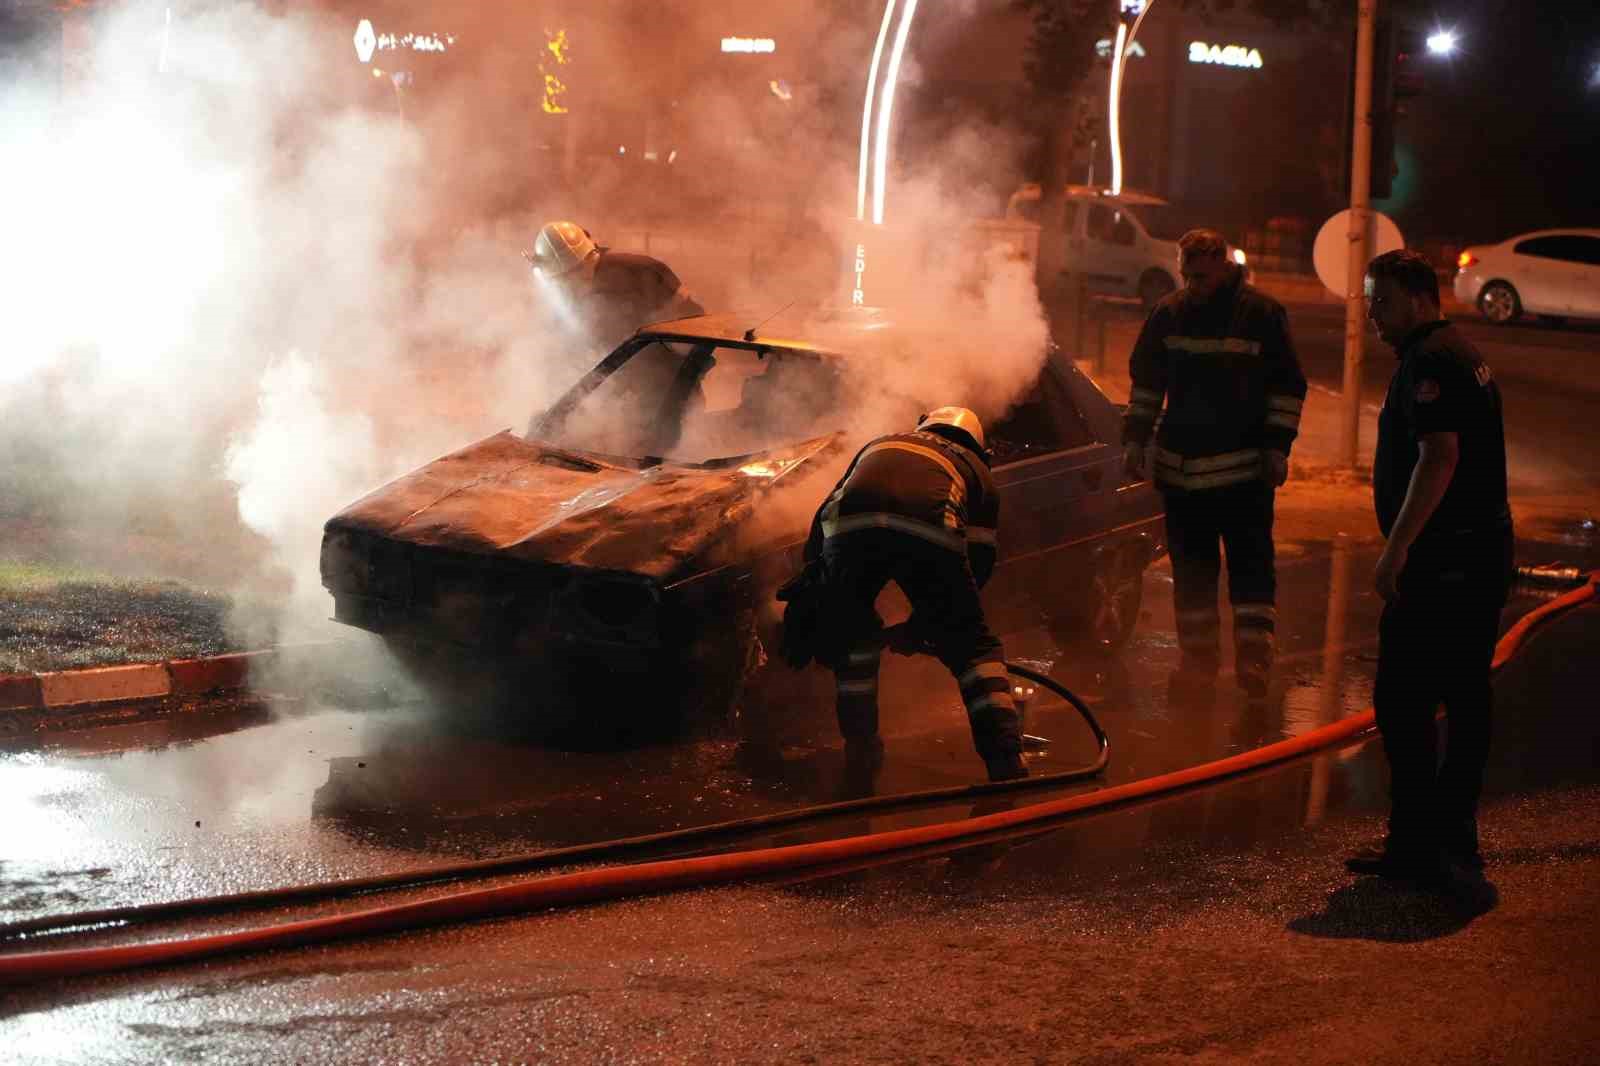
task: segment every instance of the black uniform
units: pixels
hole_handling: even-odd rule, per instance
[[[818,656],[836,672],[838,725],[847,742],[876,742],[878,727],[877,688],[882,620],[875,612],[875,600],[889,580],[897,583],[912,605],[915,626],[959,684],[978,753],[993,767],[1020,759],[1020,725],[1005,667],[1002,644],[988,628],[978,593],[995,567],[998,499],[986,461],[974,451],[929,431],[880,437],[865,446],[817,512],[806,549],[807,560],[822,557],[827,574],[825,623],[832,632],[829,650]]]
[[[1266,476],[1266,450],[1288,455],[1297,435],[1306,388],[1281,304],[1245,283],[1237,270],[1234,279],[1201,304],[1183,290],[1164,298],[1148,317],[1130,359],[1131,390],[1122,440],[1148,445],[1165,402],[1154,452],[1154,478],[1165,499],[1167,536],[1173,567],[1177,632],[1184,657],[1190,664],[1215,669],[1220,657],[1220,620],[1217,609],[1217,584],[1221,568],[1219,540],[1225,545],[1239,675],[1264,676],[1272,661],[1275,638],[1275,574],[1272,532],[1274,487]]]
[[[1508,498],[1500,392],[1481,356],[1455,328],[1442,320],[1419,327],[1398,346],[1399,366],[1392,379],[1380,418],[1373,476],[1375,508],[1381,530],[1387,538],[1397,518],[1419,455],[1419,438],[1434,432],[1458,434],[1459,462],[1443,499],[1410,549],[1397,583],[1399,595],[1387,603],[1382,614],[1375,708],[1391,769],[1390,850],[1412,852],[1441,846],[1457,855],[1477,852],[1476,811],[1489,746],[1491,710],[1490,665],[1512,573],[1513,534]],[[1436,762],[1435,708],[1443,701],[1448,713],[1448,739],[1442,767]]]
[[[602,252],[578,302],[581,315],[593,336],[607,346],[617,343],[642,326],[659,321],[702,314],[704,309],[684,290],[678,277],[666,264],[650,256],[606,250]]]

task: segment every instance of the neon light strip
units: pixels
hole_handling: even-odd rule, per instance
[[[1125,62],[1124,52],[1127,29],[1125,24],[1119,23],[1112,53],[1113,58],[1109,96],[1109,137],[1111,153],[1112,174],[1110,188],[1113,195],[1120,193],[1122,185],[1122,158],[1120,140],[1119,105],[1122,69]]]
[[[875,151],[874,199],[873,224],[883,224],[890,124],[899,70],[911,23],[914,17],[918,0],[907,0],[901,16],[887,71],[884,95],[879,107]]]
[[[867,83],[862,125],[858,185],[857,221],[865,220],[868,169],[869,165],[869,144],[872,109],[875,95],[877,76],[883,49],[891,22],[896,0],[888,0],[873,53]]]

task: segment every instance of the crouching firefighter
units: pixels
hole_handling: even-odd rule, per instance
[[[874,774],[882,759],[877,690],[884,629],[874,603],[887,582],[896,582],[914,609],[906,629],[915,636],[896,650],[927,650],[936,656],[958,681],[977,751],[994,781],[1028,776],[1021,755],[1020,719],[1012,698],[1001,643],[988,627],[978,593],[995,568],[998,504],[979,418],[964,407],[943,407],[921,417],[914,432],[881,437],[866,444],[818,510],[805,550],[806,570],[778,593],[789,605],[785,615],[784,657],[797,668],[814,657],[836,673],[838,725],[845,742],[847,769]]]
[[[1165,500],[1167,537],[1172,561],[1176,622],[1182,661],[1176,681],[1209,687],[1220,667],[1220,619],[1216,600],[1221,561],[1219,542],[1225,547],[1239,686],[1253,699],[1266,696],[1275,647],[1275,569],[1272,531],[1275,489],[1287,479],[1289,453],[1298,430],[1306,388],[1282,305],[1244,282],[1241,269],[1228,259],[1226,239],[1212,230],[1193,230],[1179,239],[1180,271],[1187,287],[1163,299],[1150,313],[1130,358],[1131,391],[1123,428],[1127,473],[1142,478],[1148,443],[1155,434],[1153,477]],[[1158,434],[1153,428],[1166,403]]]

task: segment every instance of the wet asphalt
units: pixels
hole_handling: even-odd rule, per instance
[[[1488,886],[1442,900],[1346,877],[1337,858],[1380,832],[1384,779],[1380,747],[1369,742],[1216,787],[1063,824],[1045,832],[777,884],[735,887],[0,993],[0,1037],[18,1062],[271,1061],[1164,1061],[1180,1059],[1460,1061],[1459,1051],[1506,1061],[1578,1062],[1599,1029],[1594,971],[1567,958],[1595,945],[1600,887],[1600,727],[1592,716],[1600,611],[1586,610],[1551,628],[1497,682],[1499,720],[1484,829]],[[330,700],[307,694],[271,693],[148,723],[22,737],[0,752],[0,804],[5,811],[0,920],[366,875],[643,833],[831,801],[850,793],[826,705],[790,708],[780,749],[755,758],[730,732],[625,752],[557,752],[519,740],[515,723],[447,720],[420,698]],[[1280,678],[1266,704],[1250,705],[1225,677],[1211,697],[1167,688],[1174,660],[1169,571],[1151,569],[1135,642],[1114,658],[1039,626],[1006,635],[1009,657],[1038,662],[1089,702],[1112,738],[1108,784],[1148,777],[1289,737],[1370,706],[1378,601],[1368,585],[1375,548],[1341,539],[1280,546]],[[934,665],[888,657],[880,793],[970,783],[982,776],[953,687]],[[973,815],[1068,793],[1059,790],[791,827],[746,843],[791,843]],[[1078,765],[1093,756],[1088,734],[1064,703],[1035,694],[1025,727],[1050,742],[1028,756],[1036,773]],[[1519,544],[1519,562],[1600,562],[1583,530],[1556,542]],[[134,931],[134,940],[368,905],[352,902]],[[1539,602],[1520,596],[1505,621]]]

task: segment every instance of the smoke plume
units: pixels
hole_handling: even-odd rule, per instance
[[[485,4],[451,14],[462,57],[416,92],[378,77],[354,90],[349,19],[218,1],[187,5],[169,28],[156,5],[131,4],[94,19],[90,50],[68,78],[30,76],[1,88],[0,162],[8,253],[0,262],[0,288],[9,298],[7,357],[0,362],[0,452],[18,472],[9,508],[66,525],[153,530],[191,545],[186,577],[241,592],[240,601],[266,607],[237,619],[249,640],[317,634],[330,609],[316,572],[321,523],[344,504],[433,457],[508,426],[519,430],[594,360],[532,284],[518,254],[548,217],[576,217],[605,245],[662,257],[709,306],[771,313],[794,301],[849,301],[858,246],[866,251],[865,301],[886,306],[896,334],[872,353],[865,395],[883,402],[852,407],[849,428],[864,435],[899,427],[930,394],[998,415],[1038,370],[1047,334],[1027,265],[996,251],[971,226],[1018,177],[1019,138],[955,112],[938,114],[936,141],[896,143],[886,225],[870,228],[853,219],[861,88],[878,16],[854,5],[746,4],[742,20],[778,37],[795,64],[761,97],[710,43],[727,33],[726,13],[695,5],[671,18],[608,2],[573,15],[574,93],[590,106],[575,141],[562,133],[507,143],[495,130],[536,128],[545,81],[537,65],[550,27]],[[649,181],[626,156],[597,161],[594,130],[632,130],[629,107],[644,99],[684,102],[673,121],[617,137],[619,149],[654,155]],[[899,88],[907,115],[927,81],[912,44]],[[956,8],[928,31],[949,34]]]

